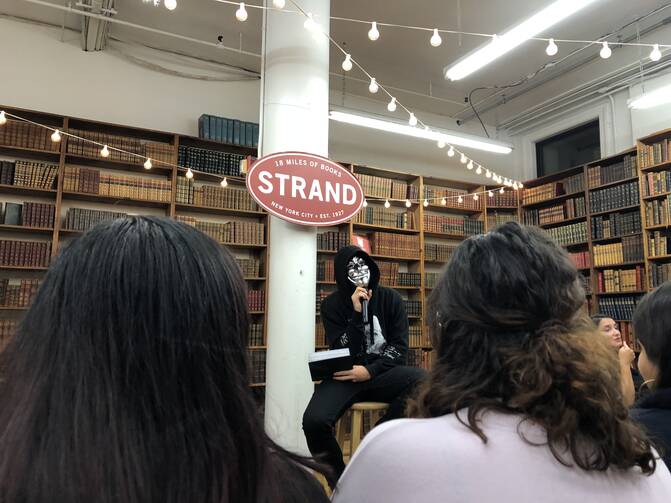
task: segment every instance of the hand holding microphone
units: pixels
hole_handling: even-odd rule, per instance
[[[364,322],[367,322],[368,301],[372,298],[372,290],[368,290],[362,286],[358,286],[355,290],[352,296],[352,301],[354,308],[356,312],[361,312],[363,316]]]

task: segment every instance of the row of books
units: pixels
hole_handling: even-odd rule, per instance
[[[582,282],[586,295],[591,295],[592,291],[591,282],[591,275],[588,273],[584,273],[584,272],[579,275],[579,277]]]
[[[241,171],[240,164],[245,159],[244,155],[200,148],[196,147],[180,146],[178,150],[178,165],[207,173],[225,176],[241,176]]]
[[[487,212],[487,228],[492,229],[497,226],[505,223],[511,221],[517,221],[518,223],[519,219],[516,213],[504,212]]]
[[[315,346],[320,347],[329,346],[326,340],[326,336],[325,329],[322,323],[317,323],[315,326]]]
[[[151,179],[142,177],[102,173],[95,169],[66,166],[64,172],[63,190],[67,192],[74,192],[150,201],[171,202],[171,183],[166,180]]]
[[[198,118],[198,125],[199,137],[203,139],[253,148],[258,147],[259,129],[260,124],[204,114]]]
[[[565,194],[571,194],[584,191],[584,175],[581,173],[567,177],[561,181],[548,183],[535,187],[525,187],[523,191],[523,204],[530,204],[544,201]]]
[[[86,231],[98,224],[102,222],[108,221],[129,216],[126,213],[82,208],[68,208],[63,226],[64,230]]]
[[[354,173],[359,182],[366,196],[384,199],[390,198],[395,199],[418,199],[418,187],[411,185],[404,181],[377,176],[358,173]]]
[[[409,366],[430,370],[433,364],[434,355],[434,351],[427,351],[420,349],[409,349],[408,352],[407,363]]]
[[[665,256],[671,254],[671,230],[665,230],[663,231],[656,231],[648,233],[648,240],[649,247],[648,251],[650,257]]]
[[[600,212],[613,210],[625,207],[637,205],[640,203],[639,192],[639,186],[638,181],[632,182],[590,192],[590,209],[592,213],[596,213]]]
[[[135,165],[142,165],[147,158],[161,162],[174,163],[174,146],[169,143],[143,139],[95,131],[71,129],[68,132],[76,136],[98,143],[94,144],[75,137],[68,137],[66,153],[96,159],[100,158],[100,143],[109,147],[109,160]]]
[[[642,232],[640,211],[616,213],[592,217],[591,221],[592,239],[601,239],[628,235]]]
[[[179,215],[174,218],[182,222],[195,227],[221,244],[236,244],[259,245],[265,244],[265,225],[260,223],[237,221],[232,221],[224,223],[198,220],[194,217]]]
[[[597,287],[599,293],[612,293],[640,291],[645,290],[645,268],[642,266],[637,266],[633,269],[607,269],[598,271],[597,278]]]
[[[337,251],[341,248],[348,245],[350,241],[348,232],[329,231],[317,234],[317,250]]]
[[[524,223],[528,225],[544,225],[561,222],[566,219],[570,219],[585,216],[586,212],[585,200],[584,196],[574,197],[559,204],[544,208],[537,209],[533,208],[524,210]]]
[[[265,345],[264,334],[264,325],[261,323],[252,323],[249,327],[249,331],[248,346],[261,346]]]
[[[442,203],[442,198],[446,198],[446,206],[456,208],[464,208],[476,211],[483,210],[482,201],[481,197],[476,200],[472,197],[465,197],[471,195],[469,191],[464,189],[449,188],[437,186],[425,185],[424,188],[424,199],[429,200],[430,203],[436,205]],[[458,203],[458,196],[462,196],[462,202]]]
[[[445,244],[426,243],[425,241],[424,248],[424,261],[447,262],[458,245]]]
[[[21,160],[14,161],[0,161],[0,184],[7,185],[11,185],[42,189],[53,189],[55,180],[58,172],[58,165],[49,163]]]
[[[671,192],[671,171],[661,171],[663,172],[644,173],[642,183],[644,196],[652,196]]]
[[[321,311],[320,310],[321,303],[329,296],[330,292],[323,289],[321,289],[317,291],[316,296],[316,314],[319,315]]]
[[[219,208],[248,211],[259,211],[259,207],[246,189],[228,186],[224,188],[219,185],[207,185],[195,186],[194,181],[182,176],[177,177],[175,200],[177,203]]]
[[[7,121],[0,129],[0,145],[32,149],[43,150],[57,153],[60,149],[60,144],[51,140],[51,131],[30,123],[11,119],[7,119]]]
[[[399,272],[395,278],[395,283],[388,286],[411,287],[420,287],[421,279],[421,273],[407,272]]]
[[[666,198],[645,202],[645,212],[646,226],[663,225],[671,225],[671,197],[667,196]]]
[[[488,198],[488,207],[501,207],[512,208],[517,209],[518,205],[518,191],[505,191],[502,193],[498,190],[492,191],[493,196]]]
[[[380,283],[387,286],[395,286],[396,278],[399,273],[400,265],[398,262],[389,262],[386,261],[378,263],[378,267],[380,271]]]
[[[643,260],[643,252],[642,237],[638,235],[624,237],[621,242],[619,242],[601,245],[597,244],[593,246],[594,260],[595,266],[614,265],[624,262],[634,262]]]
[[[458,217],[442,215],[424,214],[424,231],[429,232],[445,234],[457,236],[470,236],[484,233],[484,221],[464,217]]]
[[[622,338],[633,351],[640,353],[642,348],[633,330],[633,324],[628,321],[620,321],[618,324],[619,328]]]
[[[36,279],[14,279],[4,278],[0,280],[0,306],[5,307],[28,307],[36,295],[40,285],[40,281]]]
[[[0,354],[5,348],[10,340],[14,335],[18,326],[18,322],[14,320],[0,320]]]
[[[437,280],[439,276],[439,274],[438,273],[426,272],[425,275],[425,287],[428,288],[434,288],[436,285]]]
[[[236,261],[241,270],[244,277],[251,278],[255,278],[263,276],[261,269],[262,269],[262,264],[260,260],[256,258],[236,258]]]
[[[652,262],[649,264],[650,280],[650,284],[652,288],[659,286],[665,282],[671,281],[671,263],[666,263]]]
[[[574,252],[568,253],[572,261],[573,261],[577,268],[582,269],[586,269],[591,267],[591,259],[589,251],[581,251],[579,252]]]
[[[247,295],[248,309],[251,311],[265,311],[265,290],[248,290]]]
[[[428,340],[423,336],[422,331],[422,327],[417,325],[413,325],[409,327],[409,347],[412,348],[424,347],[428,346]]]
[[[404,300],[404,305],[406,312],[407,316],[422,317],[422,302],[418,300]]]
[[[251,384],[264,384],[266,379],[266,349],[249,349],[248,353],[250,365],[250,380]]]
[[[598,312],[617,320],[631,320],[636,306],[641,296],[633,295],[623,295],[625,296],[611,297],[600,297],[598,300]]]
[[[587,225],[585,221],[549,229],[545,231],[559,244],[563,246],[586,242],[587,240]]]
[[[665,139],[649,145],[643,145],[639,144],[638,153],[639,166],[642,168],[646,168],[669,161],[669,143],[671,139]]]
[[[50,261],[51,251],[51,242],[40,242],[20,240],[0,240],[0,266],[13,267],[48,267]]]
[[[8,203],[0,203],[0,221],[5,225],[41,228],[50,228],[54,226],[55,212],[55,205],[52,203],[44,203],[24,202],[23,204],[6,202]]]
[[[317,270],[316,277],[317,281],[326,282],[335,282],[334,265],[333,260],[327,259],[323,260],[317,260]]]
[[[592,166],[587,168],[588,188],[594,188],[606,184],[630,178],[637,176],[637,159],[636,155],[627,155],[619,162],[603,166]]]
[[[395,257],[413,259],[419,259],[420,247],[420,243],[419,236],[415,235],[404,235],[381,232],[374,232],[369,235],[369,240],[371,248],[371,253],[375,255],[391,256]]]
[[[411,229],[415,228],[414,215],[411,211],[401,212],[397,212],[378,206],[369,205],[356,214],[353,222],[364,224],[396,228],[401,229]]]

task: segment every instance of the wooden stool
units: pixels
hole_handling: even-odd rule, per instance
[[[341,417],[336,426],[336,438],[343,452],[344,457],[351,457],[358,447],[362,439],[363,419],[363,414],[366,412],[373,414],[379,418],[388,408],[389,404],[378,402],[358,402],[353,404],[347,412]],[[346,449],[346,434],[347,418],[351,416],[350,427],[350,432],[349,449]],[[372,420],[370,424],[374,424]]]

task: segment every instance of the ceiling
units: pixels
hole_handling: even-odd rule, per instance
[[[475,87],[510,84],[539,69],[552,58],[545,55],[543,42],[528,42],[482,70],[458,82],[443,80],[442,69],[484,42],[482,37],[443,35],[443,44],[435,49],[427,43],[431,33],[380,26],[380,39],[372,43],[367,37],[368,25],[334,20],[330,23],[332,36],[380,82],[409,92],[395,92],[401,101],[409,106],[452,117],[471,118],[470,110],[464,105],[464,97]],[[389,23],[488,33],[500,32],[549,4],[551,0],[332,0],[330,15]],[[209,42],[216,42],[217,36],[222,34],[224,44],[258,54],[261,50],[261,10],[248,8],[249,18],[244,24],[234,18],[235,6],[219,3],[215,0],[178,0],[177,9],[171,12],[162,7],[154,7],[139,0],[116,0],[117,18],[126,21]],[[592,40],[616,30],[635,19],[669,3],[656,0],[598,0],[579,13],[555,26],[545,35],[560,38]],[[158,48],[256,71],[260,68],[260,58],[114,24],[110,34],[117,39],[136,42]],[[80,17],[22,0],[2,0],[0,12],[76,29],[80,28]],[[599,49],[592,47],[543,72],[515,90],[519,94],[545,79],[562,73],[570,67],[593,59]],[[340,90],[342,86],[341,54],[333,48],[331,52],[332,89]],[[644,30],[671,16],[671,7],[640,22],[638,28]],[[367,95],[367,84],[347,79],[346,88],[348,93]],[[582,46],[560,44],[560,53],[555,60]],[[617,33],[625,38],[635,35],[635,25]],[[495,91],[483,91],[476,96],[476,102]],[[67,0],[43,0],[50,3],[65,5]],[[247,5],[260,4],[262,0],[250,0]],[[364,78],[353,71],[347,76]]]

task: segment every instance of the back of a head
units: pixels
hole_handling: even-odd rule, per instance
[[[638,304],[633,319],[633,325],[636,336],[644,347],[648,359],[653,362],[658,369],[658,373],[654,384],[654,388],[671,388],[671,282],[666,282],[642,298]]]
[[[625,468],[638,465],[648,472],[654,465],[649,446],[643,435],[629,419],[620,393],[617,363],[605,340],[598,336],[583,310],[585,295],[578,273],[567,254],[541,230],[508,222],[485,235],[468,239],[457,247],[429,300],[430,325],[437,356],[430,378],[411,408],[415,415],[433,417],[468,408],[468,426],[486,441],[486,434],[477,423],[478,415],[486,410],[514,413],[532,420],[547,429],[549,447],[560,462],[576,464],[586,470],[600,470],[612,465]]]
[[[1,501],[138,502],[256,501],[265,483],[258,475],[269,471],[267,442],[249,389],[246,340],[248,323],[244,281],[233,257],[224,248],[194,228],[165,218],[130,217],[99,225],[66,248],[51,267],[25,320],[4,354],[7,368],[6,380],[0,387],[0,497]]]

